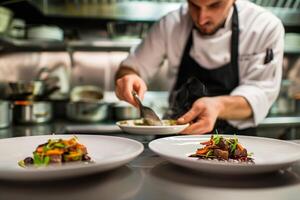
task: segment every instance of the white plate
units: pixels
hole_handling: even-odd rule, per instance
[[[140,121],[138,120],[123,120],[125,121],[120,121],[116,123],[121,129],[125,132],[136,134],[149,135],[167,135],[180,133],[182,131],[188,126],[188,124],[180,125],[171,125],[155,126],[139,125],[135,125],[134,122]],[[167,121],[168,120],[163,120],[162,119],[163,123]]]
[[[171,162],[178,165],[205,172],[227,174],[249,174],[270,172],[285,168],[289,166],[300,159],[300,145],[285,141],[267,138],[244,136],[237,136],[241,144],[246,148],[248,152],[252,152],[255,164],[237,163],[233,163],[204,160],[188,157],[190,155],[195,153],[197,149],[203,146],[199,143],[210,139],[210,135],[202,135],[200,136],[180,136],[168,137],[155,140],[149,143],[149,148],[156,153]],[[226,135],[223,137],[235,137],[231,135]]]
[[[116,168],[129,162],[139,155],[143,150],[143,145],[135,140],[124,138],[109,136],[79,135],[75,135],[79,138],[79,143],[84,144],[87,148],[88,154],[94,162],[89,164],[70,164],[62,166],[54,166],[42,168],[21,168],[17,162],[33,154],[32,153],[38,145],[47,142],[48,139],[60,138],[65,139],[71,138],[73,135],[45,135],[43,136],[33,136],[2,139],[0,141],[0,179],[23,180],[40,180],[61,179],[85,175],[108,170]]]
[[[66,130],[68,133],[72,133],[85,134],[92,133],[105,134],[116,133],[121,132],[120,128],[115,124],[111,125],[112,124],[106,125],[108,124],[81,124],[79,125],[68,125],[66,126]]]

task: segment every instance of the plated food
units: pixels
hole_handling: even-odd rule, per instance
[[[50,164],[46,167],[26,167],[26,169],[21,167],[16,163],[33,154],[32,153],[39,144],[43,144],[50,139],[51,141],[59,139],[70,141],[70,135],[62,134],[64,135],[44,135],[19,137],[0,139],[0,179],[12,180],[19,181],[17,180],[32,181],[52,180],[72,178],[97,173],[117,168],[126,164],[139,155],[143,150],[143,144],[134,140],[126,138],[113,136],[77,134],[75,135],[77,139],[86,149],[90,158],[91,156],[92,164],[85,164],[85,162],[79,161],[71,161],[67,164]],[[80,149],[84,149],[82,146]]]
[[[200,159],[211,160],[225,161],[232,162],[251,163],[254,164],[254,159],[250,156],[252,156],[252,153],[248,153],[247,149],[240,144],[236,135],[234,138],[226,138],[217,134],[215,135],[211,135],[211,136],[210,140],[203,142],[199,143],[206,146],[199,148],[198,148],[196,152],[188,157],[196,157]]]
[[[233,162],[221,161],[217,159],[212,160],[206,159],[199,159],[199,157],[190,157],[199,147],[199,142],[204,143],[211,140],[211,135],[189,135],[185,136],[178,136],[166,137],[154,140],[149,143],[149,147],[152,151],[161,156],[165,159],[177,165],[178,165],[203,172],[215,174],[226,174],[230,175],[235,174],[250,174],[267,173],[287,168],[297,161],[300,161],[300,145],[288,141],[284,141],[276,139],[260,137],[244,136],[238,135],[238,143],[243,145],[241,147],[246,148],[254,154],[251,157],[255,163],[255,164],[240,162]],[[219,135],[220,137],[233,139],[237,136],[231,135]]]
[[[46,143],[38,145],[33,153],[33,157],[26,157],[25,159],[18,162],[19,166],[24,167],[44,167],[53,164],[61,164],[75,162],[75,161],[79,162],[92,163],[91,159],[88,155],[87,148],[82,144],[78,143],[78,139],[75,135],[73,138],[65,140],[66,139],[49,139]]]
[[[136,134],[149,135],[164,135],[177,134],[184,130],[188,125],[189,124],[178,125],[175,120],[161,120],[163,124],[164,125],[158,126],[152,126],[145,124],[144,120],[142,119],[138,119],[134,120],[125,120],[117,122],[116,124],[125,132]]]

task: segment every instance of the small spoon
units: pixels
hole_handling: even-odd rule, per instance
[[[135,91],[132,91],[132,94],[139,106],[140,112],[141,112],[141,116],[144,120],[144,123],[151,126],[159,126],[163,125],[162,121],[159,118],[155,112],[150,108],[143,105],[139,97]]]

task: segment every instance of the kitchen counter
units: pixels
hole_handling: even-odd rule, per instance
[[[78,178],[54,181],[38,182],[17,182],[0,180],[0,199],[11,200],[17,199],[28,200],[42,199],[44,200],[53,199],[57,200],[64,199],[70,199],[74,200],[88,199],[115,200],[140,199],[144,200],[151,199],[221,199],[248,199],[265,200],[269,199],[276,200],[280,200],[284,199],[293,200],[299,199],[300,191],[300,162],[288,169],[269,174],[245,176],[231,176],[206,174],[189,170],[172,164],[150,151],[147,144],[156,137],[154,136],[143,136],[126,134],[120,131],[116,131],[106,135],[117,136],[129,138],[139,141],[144,144],[145,149],[143,153],[129,164],[111,171]],[[56,122],[56,123],[32,126],[13,126],[9,128],[0,130],[0,138],[36,135],[54,132],[64,134],[65,122]],[[300,143],[298,139],[296,142]]]

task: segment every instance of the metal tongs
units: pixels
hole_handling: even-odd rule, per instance
[[[160,119],[154,111],[150,108],[143,105],[139,97],[135,91],[132,91],[132,94],[137,103],[138,103],[140,112],[145,124],[152,126],[159,126],[163,125],[162,121]]]

